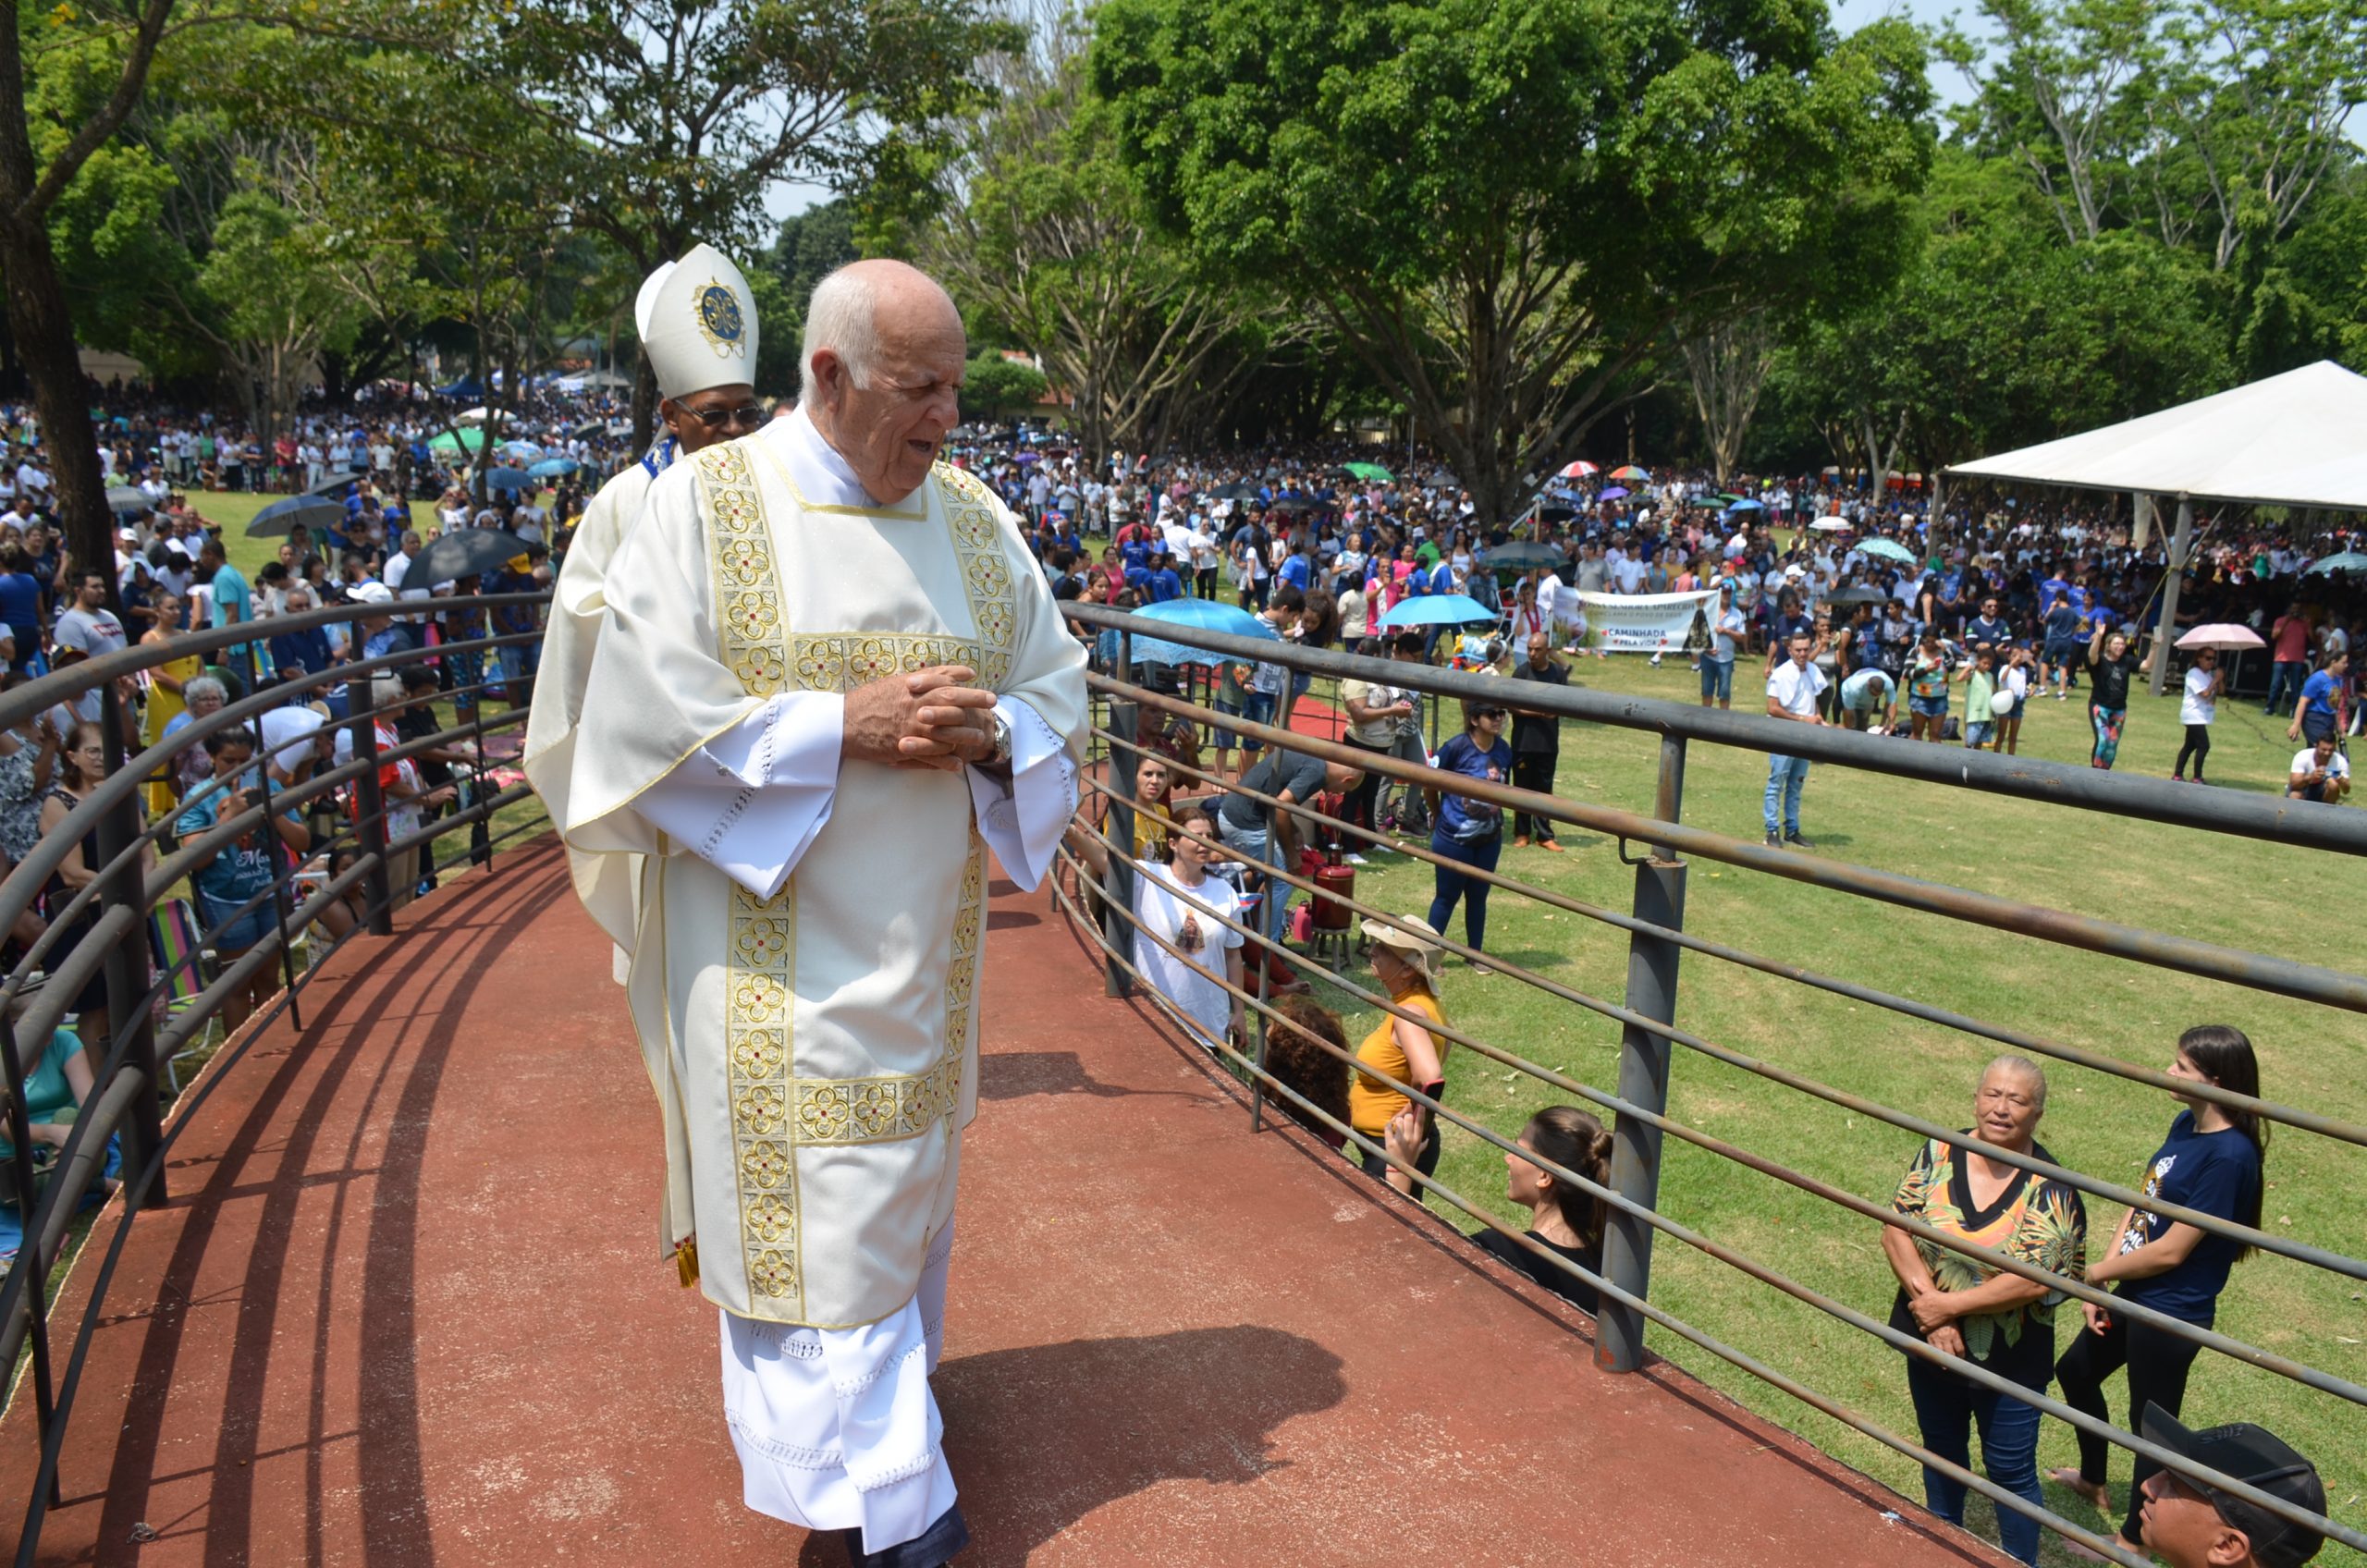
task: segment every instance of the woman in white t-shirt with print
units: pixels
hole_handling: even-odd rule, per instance
[[[1176,829],[1168,837],[1169,864],[1134,860],[1134,906],[1137,923],[1134,962],[1143,978],[1183,1014],[1196,1042],[1212,1050],[1225,1039],[1241,1037],[1244,1002],[1201,970],[1220,973],[1236,992],[1245,986],[1238,890],[1208,871],[1210,864],[1230,858],[1218,840],[1205,806],[1182,801],[1168,809]],[[1106,886],[1109,868],[1109,842],[1078,823],[1066,833],[1067,845]]]
[[[2209,728],[2215,718],[2215,703],[2223,689],[2223,674],[2218,668],[2216,649],[2206,648],[2199,651],[2194,664],[2186,674],[2180,711],[2185,738],[2174,766],[2173,781],[2187,782],[2189,756],[2193,762],[2192,781],[2202,784],[2204,761],[2211,747]]]

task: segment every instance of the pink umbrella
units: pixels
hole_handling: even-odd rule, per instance
[[[2263,640],[2248,627],[2231,623],[2214,623],[2196,627],[2176,640],[2176,647],[2191,650],[2212,648],[2230,651],[2261,648],[2265,646]]]
[[[1598,466],[1583,460],[1577,460],[1570,463],[1559,472],[1561,477],[1574,479],[1592,476],[1600,472]]]

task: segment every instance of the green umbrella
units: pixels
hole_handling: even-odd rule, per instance
[[[1349,462],[1343,465],[1343,470],[1349,474],[1371,483],[1381,484],[1393,484],[1393,476],[1387,469],[1378,464],[1367,462]]]
[[[446,432],[435,436],[428,443],[432,449],[448,452],[462,449],[474,453],[482,449],[484,440],[484,433],[481,428],[466,427],[454,432]]]
[[[1715,496],[1713,499],[1730,506],[1746,498],[1738,495],[1722,493]]]
[[[1909,566],[1917,564],[1917,557],[1907,548],[1890,540],[1876,538],[1862,542],[1858,547],[1864,554],[1888,558]]]

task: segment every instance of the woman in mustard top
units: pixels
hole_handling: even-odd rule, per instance
[[[1412,1085],[1437,1098],[1443,1091],[1443,1060],[1449,1044],[1420,1024],[1392,1013],[1385,1015],[1356,1049],[1358,1070],[1349,1084],[1350,1124],[1377,1145],[1383,1143],[1392,1119],[1409,1107],[1417,1113],[1421,1137],[1416,1166],[1425,1176],[1434,1172],[1440,1157],[1440,1133],[1430,1114],[1381,1079]],[[1361,928],[1373,944],[1370,955],[1377,978],[1397,1006],[1443,1025],[1444,1013],[1436,993],[1443,963],[1443,951],[1427,922],[1408,917],[1398,927],[1367,919]],[[1367,1152],[1360,1157],[1364,1171],[1384,1182],[1391,1168],[1379,1155]]]
[[[153,746],[162,738],[169,722],[185,711],[184,686],[202,672],[202,657],[191,653],[156,665],[148,671],[151,680],[141,729],[142,749]],[[140,640],[144,646],[167,646],[181,631],[181,604],[177,596],[161,591],[151,597],[155,624]],[[173,781],[151,782],[146,786],[150,815],[154,816],[174,811],[179,802]]]

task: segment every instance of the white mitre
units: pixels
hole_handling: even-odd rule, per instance
[[[677,398],[716,386],[754,384],[759,326],[754,299],[743,274],[728,257],[702,242],[678,261],[661,264],[643,284],[635,301],[636,326],[663,397]]]

